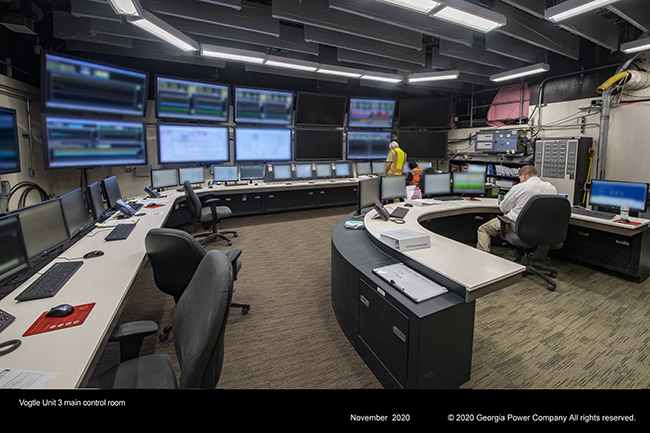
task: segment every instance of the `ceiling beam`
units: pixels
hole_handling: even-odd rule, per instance
[[[646,0],[626,0],[607,6],[607,9],[613,12],[633,25],[645,33],[650,33],[650,3]]]
[[[536,17],[541,19],[545,19],[544,15],[546,7],[546,1],[536,0],[499,0],[503,3],[507,4],[523,11]]]
[[[228,7],[230,7],[237,10],[240,10],[242,6],[241,0],[199,0],[199,1],[212,4]]]
[[[539,63],[547,60],[546,51],[540,48],[498,32],[489,32],[485,37],[485,47],[486,51],[491,52],[529,63]]]
[[[439,54],[445,56],[452,57],[507,70],[520,68],[525,65],[521,61],[499,55],[492,52],[486,51],[484,42],[476,41],[471,47],[446,41],[440,41],[439,48]]]
[[[586,13],[558,22],[557,26],[586,39],[613,52],[619,50],[619,45],[620,31],[618,26],[606,19],[594,13]]]
[[[133,39],[128,37],[123,37],[91,32],[93,19],[80,19],[66,12],[58,11],[53,11],[53,36],[66,41],[77,40],[75,41],[89,42],[114,46],[124,48],[133,48]]]
[[[87,17],[110,20],[110,21],[121,22],[123,21],[122,17],[116,14],[110,5],[106,2],[101,3],[97,2],[81,0],[70,0],[71,14],[76,17]]]

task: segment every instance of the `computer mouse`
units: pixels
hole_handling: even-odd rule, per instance
[[[157,206],[157,203],[152,202],[148,204],[145,207],[149,208]]]
[[[97,257],[104,255],[104,252],[100,250],[95,250],[90,252],[89,252],[84,255],[83,258],[86,259]]]
[[[46,317],[64,317],[69,315],[74,311],[74,307],[68,304],[63,304],[52,308],[46,313]]]

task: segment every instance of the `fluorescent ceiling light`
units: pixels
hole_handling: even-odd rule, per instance
[[[551,67],[547,64],[543,63],[539,63],[533,65],[497,74],[490,76],[490,80],[496,82],[504,81],[530,75],[549,71]]]
[[[421,82],[434,81],[457,79],[459,75],[459,70],[452,70],[450,71],[442,71],[436,72],[422,73],[410,74],[408,78],[409,83]]]
[[[404,80],[403,79],[403,78],[395,76],[380,75],[374,74],[364,74],[359,78],[361,79],[365,79],[369,80],[376,81],[391,83],[398,83]]]
[[[347,77],[354,78],[360,78],[362,75],[362,73],[356,72],[337,70],[325,68],[320,68],[315,72],[327,74]]]
[[[443,7],[432,14],[431,16],[466,27],[476,30],[487,32],[501,26],[506,25],[506,17],[500,14],[485,8],[459,0],[447,0]]]
[[[127,17],[127,21],[136,26],[152,34],[177,47],[185,51],[194,51],[199,49],[198,43],[193,40],[152,14],[145,10],[143,10],[142,18],[129,16]]]
[[[261,53],[249,52],[249,51],[233,49],[211,45],[201,44],[201,56],[213,57],[227,60],[242,61],[240,62],[262,64],[266,61],[266,57]]]
[[[304,64],[293,63],[289,63],[285,61],[280,61],[270,60],[266,59],[265,65],[270,66],[284,68],[297,70],[309,72],[315,72],[318,68],[315,66],[311,66]]]
[[[557,22],[569,18],[582,14],[588,11],[602,7],[613,3],[620,0],[568,0],[545,10],[545,18],[549,20]]]
[[[110,5],[117,14],[131,16],[142,16],[142,8],[138,0],[108,0]]]
[[[428,13],[440,4],[440,2],[432,0],[377,0],[382,2],[412,10],[423,13]]]
[[[650,36],[649,38],[645,38],[634,41],[628,42],[622,44],[620,50],[626,53],[633,53],[641,51],[650,50]]]

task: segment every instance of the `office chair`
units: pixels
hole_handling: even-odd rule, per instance
[[[168,228],[156,228],[149,230],[145,238],[145,247],[149,261],[153,270],[155,284],[161,291],[174,297],[176,305],[185,290],[205,255],[206,251],[198,241],[189,234],[181,230]],[[237,281],[237,276],[242,264],[239,258],[242,251],[237,248],[224,253],[231,262],[233,271],[233,280]],[[247,314],[251,306],[246,303],[232,302],[231,307],[236,308],[242,308],[242,313]],[[161,342],[166,340],[173,326],[168,324],[159,336]]]
[[[231,240],[224,235],[232,233],[233,237],[237,237],[237,231],[218,231],[217,226],[223,218],[227,218],[231,216],[232,212],[230,208],[226,206],[219,206],[220,199],[211,196],[206,200],[202,202],[192,187],[190,181],[185,181],[183,188],[185,196],[187,209],[195,225],[209,230],[209,232],[196,235],[193,237],[206,237],[201,243],[204,244],[213,240],[213,239],[220,238],[227,241],[229,246],[232,245]]]
[[[525,205],[517,218],[514,231],[508,228],[510,219],[502,215],[498,216],[501,223],[500,237],[518,249],[516,261],[525,266],[527,273],[536,275],[544,280],[547,284],[547,290],[555,291],[556,283],[552,280],[558,275],[556,270],[533,264],[540,261],[547,260],[549,249],[561,249],[566,238],[571,212],[571,205],[566,198],[556,195],[539,194],[532,197]]]
[[[174,341],[176,353],[180,369],[180,378],[176,377],[171,358],[164,354],[154,354],[125,360],[105,372],[90,378],[87,388],[198,388],[215,389],[222,369],[225,331],[233,289],[233,271],[231,263],[224,253],[217,250],[209,251],[199,265],[187,288],[181,296],[174,312],[173,324],[176,337]]]

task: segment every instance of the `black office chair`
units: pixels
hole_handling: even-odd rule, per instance
[[[230,234],[237,238],[237,231],[218,231],[217,225],[221,225],[221,219],[230,217],[232,213],[231,209],[226,206],[219,206],[220,199],[209,195],[206,200],[202,201],[198,196],[192,187],[190,181],[185,181],[183,188],[185,196],[186,207],[195,225],[209,230],[210,232],[194,235],[195,238],[204,237],[206,238],[200,243],[204,244],[213,240],[213,239],[220,238],[227,241],[229,246],[232,245],[231,240],[224,235]]]
[[[233,289],[233,271],[231,263],[224,253],[214,250],[207,253],[199,265],[187,288],[181,296],[174,312],[173,324],[176,337],[174,341],[178,361],[180,368],[180,378],[176,378],[171,358],[163,354],[155,354],[128,359],[102,373],[90,378],[87,388],[198,388],[215,389],[222,370],[225,331]]]
[[[561,249],[566,238],[571,212],[571,205],[566,198],[556,195],[539,194],[532,197],[524,206],[517,218],[514,231],[509,229],[510,219],[502,215],[497,217],[501,220],[500,236],[509,243],[518,248],[516,261],[526,266],[527,272],[538,276],[547,282],[547,290],[554,291],[557,283],[552,279],[558,275],[556,270],[533,264],[537,262],[547,260],[549,249]]]
[[[181,230],[168,228],[155,228],[148,231],[145,240],[145,247],[149,261],[152,267],[155,284],[161,291],[174,297],[176,304],[185,290],[205,255],[206,251],[198,241],[189,234]],[[237,281],[237,276],[242,264],[239,258],[242,252],[240,249],[234,249],[225,253],[232,265],[233,271],[233,280]],[[249,313],[250,305],[246,303],[232,302],[231,307],[236,308],[241,308],[243,314]],[[168,324],[158,338],[161,342],[166,340],[173,326]]]

